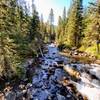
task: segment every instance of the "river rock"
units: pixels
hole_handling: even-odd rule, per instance
[[[57,93],[57,100],[65,100],[67,99],[63,96]]]
[[[93,79],[92,82],[94,84],[98,87],[100,88],[100,81],[95,79]]]
[[[100,97],[99,94],[99,89],[97,90],[93,84],[99,84],[99,81],[95,80],[94,81],[91,77],[91,73],[89,72],[91,69],[95,69],[94,66],[93,64],[93,66],[89,64],[81,64],[76,62],[72,62],[75,60],[69,58],[67,59],[64,57],[58,54],[58,52],[57,47],[53,44],[52,44],[48,46],[48,53],[46,54],[44,54],[43,63],[40,64],[41,67],[40,68],[36,73],[36,76],[33,77],[33,100],[83,100],[82,96],[80,95],[81,94],[77,95],[78,91],[83,94],[85,93],[85,96],[87,93],[88,98],[91,100],[99,100],[98,98]],[[79,78],[80,80],[76,82],[77,81],[73,80],[72,76],[75,76],[75,78]],[[99,76],[98,72],[93,70],[97,77],[98,76]],[[56,67],[62,64],[62,65],[66,65],[61,67],[63,68]],[[76,54],[74,54],[74,50],[73,52],[72,55],[76,55],[78,54],[76,50]],[[63,79],[63,77],[66,77],[70,79]],[[96,99],[96,92],[98,97]],[[72,60],[71,64],[70,61],[70,60]],[[92,94],[91,92],[92,90]]]
[[[4,100],[5,99],[4,95],[5,94],[0,91],[0,100]]]
[[[5,93],[5,99],[8,100],[16,100],[16,96],[15,92],[11,91],[9,91]]]

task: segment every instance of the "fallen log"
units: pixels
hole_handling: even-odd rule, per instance
[[[78,79],[80,79],[80,73],[79,72],[75,70],[71,67],[67,65],[62,68],[67,72],[68,72],[68,74],[77,78]]]

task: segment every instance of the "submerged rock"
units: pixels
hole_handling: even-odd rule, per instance
[[[67,99],[63,96],[57,93],[57,100],[65,100]]]

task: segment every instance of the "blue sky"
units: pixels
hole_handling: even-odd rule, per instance
[[[34,0],[34,2],[36,6],[38,13],[39,11],[39,17],[42,13],[43,15],[45,23],[46,22],[48,18],[50,11],[51,8],[53,8],[54,12],[55,24],[57,24],[58,17],[59,15],[62,16],[62,14],[64,6],[66,7],[66,11],[68,11],[69,8],[72,0]],[[87,6],[88,2],[93,1],[95,0],[83,0],[84,2],[84,6]],[[31,4],[31,0],[27,0],[25,1],[29,1],[27,2]]]

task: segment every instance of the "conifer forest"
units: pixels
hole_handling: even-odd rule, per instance
[[[58,16],[58,19],[54,19],[56,14],[55,11],[56,9],[50,8],[49,12],[47,21],[45,21],[45,15],[42,13],[40,14],[35,3],[36,0],[5,0],[0,0],[0,100],[100,100],[100,0],[90,0],[86,7],[83,3],[87,0],[66,0],[64,1],[70,1],[70,6],[67,11],[67,5],[63,7],[61,15]],[[58,1],[62,2],[65,0],[59,0]],[[58,20],[56,25],[55,20]],[[31,5],[28,4],[31,1]],[[51,0],[47,0],[48,2]],[[43,0],[38,0],[41,1]]]

